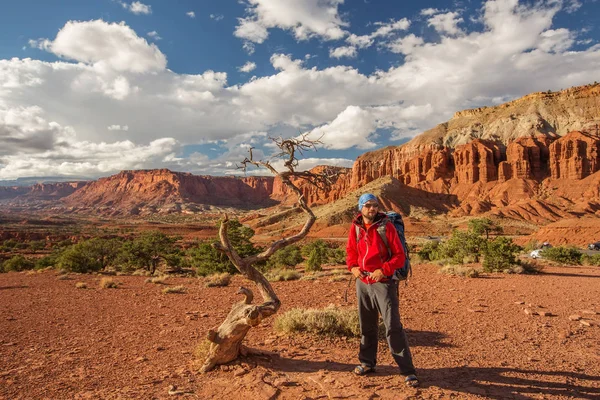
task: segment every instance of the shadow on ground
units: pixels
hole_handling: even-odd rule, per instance
[[[418,374],[421,382],[420,391],[434,388],[471,395],[481,396],[491,399],[505,399],[530,400],[534,395],[542,398],[559,397],[571,397],[581,399],[600,399],[600,376],[595,376],[567,371],[552,371],[534,370],[506,367],[474,367],[464,366],[462,367],[431,369],[419,369]],[[270,356],[252,356],[251,358],[255,363],[273,371],[297,373],[316,373],[320,371],[339,372],[346,373],[351,376],[356,363],[343,363],[331,360],[311,360],[287,358],[274,355]],[[377,377],[386,377],[398,375],[398,369],[391,365],[379,365],[375,373],[361,379],[373,379],[375,384]]]

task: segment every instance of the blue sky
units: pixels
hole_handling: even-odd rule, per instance
[[[357,156],[372,149],[400,144],[450,118],[456,110],[501,103],[534,91],[555,90],[600,80],[600,2],[596,0],[548,0],[428,1],[414,2],[371,0],[231,0],[209,1],[22,0],[4,3],[0,15],[0,182],[29,177],[97,178],[126,169],[161,168],[215,175],[238,173],[234,162],[242,160],[249,145],[256,147],[255,154],[266,159],[272,150],[268,136],[293,136],[304,133],[324,143],[301,164],[305,169],[323,163],[350,167]]]

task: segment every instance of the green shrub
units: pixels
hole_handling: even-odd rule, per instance
[[[586,265],[595,266],[600,266],[600,254],[597,254],[593,255],[583,255],[582,259],[582,263]]]
[[[433,261],[439,259],[443,257],[442,252],[442,247],[440,241],[429,241],[424,244],[417,252],[417,256],[424,261]]]
[[[316,249],[320,252],[323,257],[327,252],[328,248],[328,247],[327,243],[323,240],[322,239],[318,239],[313,241],[306,244],[302,247],[301,252],[302,256],[306,258],[310,257],[311,253]]]
[[[267,269],[281,268],[285,268],[294,267],[303,261],[300,248],[295,245],[291,245],[278,250],[268,259],[267,264]]]
[[[32,269],[34,268],[34,262],[26,258],[21,255],[16,255],[11,258],[7,260],[2,263],[2,268],[4,272],[15,271],[20,271]]]
[[[478,236],[485,235],[487,241],[490,233],[495,233],[497,234],[502,232],[502,228],[490,219],[488,218],[478,218],[468,221],[469,232],[471,232]]]
[[[59,255],[57,254],[52,254],[39,258],[35,260],[35,266],[34,268],[39,270],[44,269],[50,267],[54,267],[57,263]]]
[[[333,263],[339,265],[345,265],[346,263],[346,251],[344,247],[340,247],[338,248],[328,249],[327,254],[328,262]]]
[[[505,237],[497,237],[492,240],[487,242],[486,246],[483,248],[484,258],[482,265],[484,271],[488,272],[509,270],[510,269],[517,264],[517,255],[522,249],[521,247],[513,243],[512,239]]]
[[[451,258],[454,264],[463,264],[465,261],[465,257],[468,257],[475,262],[478,262],[482,250],[485,246],[486,240],[475,233],[456,230],[454,230],[450,239],[443,243],[441,247],[441,258]]]
[[[286,334],[303,333],[331,336],[348,336],[355,337],[360,335],[358,312],[354,309],[340,309],[332,305],[330,305],[324,309],[302,309],[296,308],[288,311],[277,318],[274,323],[275,330]]]
[[[176,237],[171,237],[157,231],[144,232],[144,233],[132,241],[125,242],[121,248],[119,253],[118,260],[119,264],[124,264],[138,268],[143,268],[148,270],[153,275],[162,260],[170,260],[174,262],[170,257],[174,254],[178,254],[179,250],[175,246],[175,242],[179,239]]]
[[[119,250],[120,244],[116,239],[110,239],[94,238],[73,245],[65,249],[58,258],[57,263],[59,268],[68,270],[74,272],[84,273],[89,272],[98,271],[108,266],[114,261]]]
[[[226,272],[232,274],[238,273],[237,269],[231,262],[227,256],[216,250],[209,242],[201,242],[196,246],[189,249],[187,253],[190,266],[196,269],[196,273],[200,276],[205,276],[216,273],[222,273]],[[233,247],[242,258],[260,253],[263,249],[254,245],[250,240],[254,234],[254,230],[248,227],[243,226],[238,220],[230,220],[228,228],[228,237]],[[257,264],[253,265],[258,268],[264,268],[264,265]]]
[[[582,260],[582,253],[576,247],[572,247],[558,246],[560,247],[547,248],[543,250],[542,255],[543,258],[563,264],[572,265],[581,264]]]
[[[322,271],[323,256],[322,249],[318,248],[319,247],[314,247],[310,254],[306,264],[306,272],[313,272]]]

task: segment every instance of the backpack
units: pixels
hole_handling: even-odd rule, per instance
[[[386,235],[386,226],[388,221],[393,224],[397,232],[405,254],[405,260],[404,264],[401,268],[397,269],[392,277],[393,280],[406,280],[410,274],[412,277],[412,271],[409,256],[409,251],[405,237],[405,229],[402,217],[400,214],[392,211],[385,212],[386,217],[382,220],[377,228],[377,231],[388,250],[388,260],[392,256],[390,247],[389,246]],[[360,230],[358,226],[356,226],[356,233],[357,241],[359,238]]]

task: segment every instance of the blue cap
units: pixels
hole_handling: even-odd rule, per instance
[[[370,193],[366,193],[362,195],[361,195],[358,202],[358,210],[361,211],[365,203],[366,203],[373,200],[377,202],[378,202],[378,200],[376,196]]]

